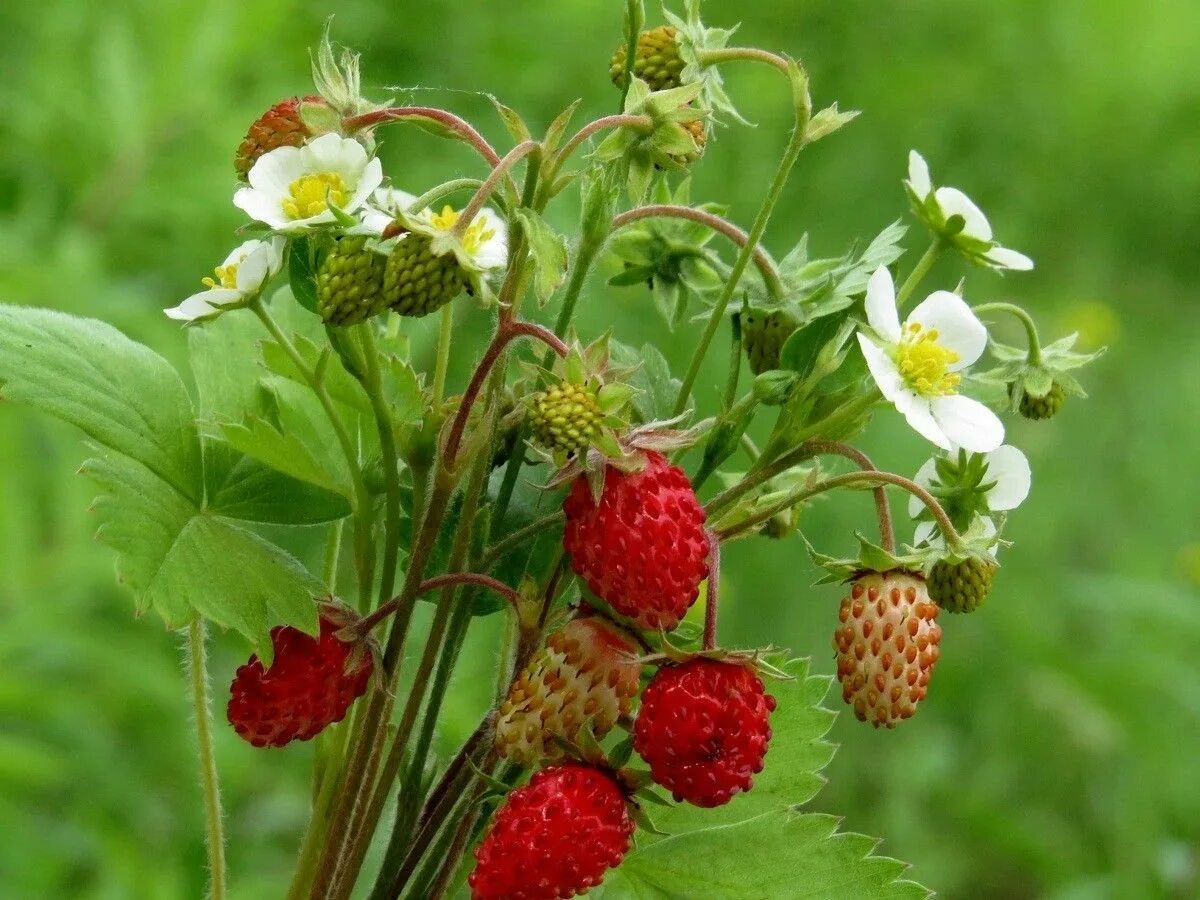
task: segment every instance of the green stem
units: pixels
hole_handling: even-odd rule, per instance
[[[564,163],[577,148],[591,137],[604,129],[623,127],[635,128],[647,134],[654,128],[653,120],[647,115],[636,115],[618,114],[600,118],[585,125],[568,140],[553,158],[548,169],[546,182],[551,183]]]
[[[686,410],[688,400],[700,372],[704,358],[726,313],[728,306],[741,279],[764,235],[772,212],[782,193],[794,165],[805,143],[805,126],[798,113],[797,121],[770,187],[748,235],[746,244],[741,248],[728,278],[693,353],[676,401],[674,415],[680,415]]]
[[[802,428],[798,432],[781,431],[778,424],[776,430],[769,439],[763,452],[756,464],[756,469],[770,464],[781,455],[809,440],[819,438],[824,435],[836,434],[847,424],[853,421],[874,406],[883,396],[877,389],[872,388],[856,399],[848,402],[825,418]]]
[[[898,290],[896,298],[897,308],[902,309],[921,282],[932,268],[943,250],[943,241],[939,238],[935,238]]]
[[[207,652],[205,642],[205,626],[198,613],[190,623],[187,657],[191,683],[193,710],[195,719],[206,827],[206,841],[210,882],[210,900],[223,900],[226,896],[226,864],[219,780],[215,758],[207,670]]]
[[[438,185],[416,198],[408,204],[408,212],[418,212],[431,206],[435,201],[461,190],[478,190],[484,183],[482,179],[461,178],[448,181]]]
[[[337,579],[342,539],[344,528],[344,518],[329,525],[323,568],[323,582],[329,595],[337,595]]]
[[[638,40],[644,24],[644,9],[641,0],[627,0],[626,7],[625,25],[626,31],[625,62],[621,82],[621,98],[618,112],[623,111],[631,84],[634,77]]]
[[[440,314],[440,325],[434,376],[432,388],[432,395],[431,404],[434,409],[439,409],[444,401],[450,351],[453,334],[453,313],[451,304],[447,304],[442,307]]]
[[[490,568],[507,552],[517,547],[544,531],[554,527],[563,521],[563,514],[561,510],[557,510],[542,517],[517,530],[507,534],[488,548],[482,559],[480,568],[485,570]]]
[[[789,74],[789,62],[781,56],[759,48],[751,48],[735,47],[733,48],[718,48],[701,50],[698,54],[699,60],[702,64],[708,66],[730,61],[746,61],[764,63],[778,69],[784,73]]]
[[[384,555],[378,592],[378,603],[384,603],[394,590],[398,562],[401,509],[401,493],[399,477],[400,460],[396,445],[394,425],[384,395],[384,389],[373,325],[367,322],[361,330],[365,360],[365,376],[361,382],[369,398],[377,426],[384,472],[385,505]]]
[[[1006,312],[1016,317],[1020,320],[1026,331],[1029,347],[1028,360],[1029,364],[1036,366],[1041,364],[1042,357],[1040,340],[1036,322],[1029,313],[1017,305],[1005,302],[990,302],[972,307],[972,311],[978,314],[989,312]]]

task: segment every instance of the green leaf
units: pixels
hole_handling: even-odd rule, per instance
[[[611,343],[613,362],[617,368],[629,368],[634,370],[626,380],[637,392],[633,398],[633,406],[644,422],[665,421],[672,418],[677,395],[682,382],[672,376],[668,362],[661,352],[654,346],[647,344],[638,351],[613,339]]]
[[[317,308],[316,283],[317,262],[315,249],[307,237],[293,240],[288,250],[288,275],[291,292],[300,305],[311,312],[315,312]]]
[[[177,373],[162,357],[104,323],[42,309],[0,306],[0,397],[34,407],[78,427],[95,442],[136,460],[188,499],[197,500],[202,496],[201,459],[191,402]]]
[[[290,431],[282,430],[264,418],[248,415],[240,422],[221,422],[218,427],[225,441],[242,453],[293,478],[328,491],[340,492],[348,496],[347,489],[327,463],[314,454],[308,443]]]
[[[224,480],[220,484],[210,485],[209,509],[225,517],[256,523],[300,526],[321,524],[345,518],[352,513],[352,507],[346,498],[336,493],[288,476],[250,457],[242,456],[227,470]]]
[[[534,280],[535,294],[541,306],[547,302],[564,279],[568,262],[567,245],[565,239],[551,228],[539,214],[529,208],[520,208],[513,214],[522,224],[535,262]]]
[[[518,144],[531,139],[531,134],[526,124],[517,112],[504,104],[495,96],[488,94],[488,98],[492,103],[509,133]]]

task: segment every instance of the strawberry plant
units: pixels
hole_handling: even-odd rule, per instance
[[[1005,514],[1027,499],[1031,477],[1024,454],[1004,442],[1004,414],[1047,420],[1083,391],[1071,372],[1090,361],[1068,337],[1043,347],[1034,318],[1016,303],[971,304],[967,281],[918,294],[940,257],[952,257],[989,277],[1033,269],[1032,259],[995,241],[987,216],[958,188],[936,185],[924,157],[913,151],[898,195],[930,240],[916,261],[905,260],[907,227],[895,221],[838,257],[810,259],[805,235],[778,261],[766,247],[769,222],[803,150],[840,132],[858,113],[814,107],[807,72],[797,59],[730,42],[734,31],[704,25],[697,0],[650,28],[639,0],[630,0],[610,72],[620,111],[579,124],[576,101],[537,136],[517,112],[493,100],[511,144],[499,149],[454,111],[364,98],[357,56],[323,39],[313,57],[315,93],[282,100],[256,119],[234,152],[231,202],[247,215],[240,242],[168,316],[187,325],[190,377],[105,323],[31,308],[0,307],[0,384],[4,396],[77,425],[95,452],[82,471],[98,485],[99,538],[111,547],[138,609],[185,633],[207,829],[211,896],[228,896],[207,642],[211,628],[239,635],[251,656],[231,677],[226,720],[263,757],[315,741],[311,811],[287,897],[569,897],[587,890],[637,897],[926,896],[872,841],[800,809],[819,789],[832,714],[820,706],[831,681],[777,647],[723,648],[719,634],[721,556],[738,539],[801,541],[803,508],[821,494],[871,491],[880,532],[842,559],[816,549],[827,537],[804,534],[812,560],[848,592],[831,624],[836,677],[856,718],[888,729],[913,716],[932,690],[939,654],[954,652],[949,613],[974,613],[1002,581]],[[748,63],[778,72],[792,122],[781,159],[748,230],[724,218],[720,205],[692,202],[688,175],[744,124],[724,83],[726,70]],[[653,345],[635,349],[613,334],[578,334],[575,318],[588,284],[607,261],[621,266],[602,290],[646,292],[691,354],[678,374]],[[466,636],[476,619],[505,617],[493,703],[452,758],[430,752]],[[469,147],[479,162],[433,186],[407,184],[376,155],[382,132],[410,126]],[[913,478],[880,469],[853,443],[875,415],[900,415],[936,450]],[[486,319],[492,337],[460,386],[450,376],[463,318]],[[720,334],[729,335],[727,375],[720,402],[707,409],[696,384]],[[1019,320],[1027,338],[1020,348],[992,341],[986,322],[999,314]],[[913,537],[898,545],[888,490],[908,493]],[[421,365],[412,345],[426,316],[438,324],[432,364]],[[577,195],[581,212],[573,235],[559,233],[556,204]]]

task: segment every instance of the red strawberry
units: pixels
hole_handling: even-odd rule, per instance
[[[634,731],[634,748],[649,765],[654,781],[671,791],[677,801],[685,801],[701,807],[715,807],[727,803],[736,794],[751,789],[754,775],[761,772],[771,735],[768,719],[776,704],[751,666],[742,662],[697,658],[661,669],[646,688]]]
[[[609,773],[581,763],[567,763],[539,770],[526,785],[511,792],[495,814],[489,830],[476,851],[476,867],[468,878],[473,900],[555,900],[573,897],[599,884],[608,869],[619,865],[630,846],[635,824],[629,815],[625,790]]]
[[[237,670],[231,686],[228,719],[240,736],[256,747],[281,747],[295,740],[309,740],[328,726],[343,719],[352,703],[366,691],[374,666],[373,652],[367,641],[347,642],[335,634],[354,621],[352,614],[336,607],[323,607],[320,619],[320,636],[315,638],[291,626],[274,628],[271,633],[275,659],[268,670],[256,654]]]
[[[271,107],[251,125],[245,137],[239,146],[235,158],[235,168],[240,179],[245,180],[250,169],[261,155],[283,146],[301,147],[312,134],[299,115],[301,103],[326,104],[325,100],[316,94],[303,97],[294,97],[283,100]]]
[[[641,665],[637,659],[638,646],[627,632],[598,615],[579,615],[546,637],[544,646],[515,681],[501,709],[496,729],[497,750],[507,758],[525,765],[561,758],[565,752],[554,740],[555,736],[577,744],[581,730],[588,725],[596,738],[604,738],[617,723],[619,717],[630,712],[632,699],[640,688]]]
[[[590,589],[620,614],[646,630],[673,630],[698,597],[698,588],[709,572],[710,539],[704,528],[705,514],[686,475],[657,452],[647,451],[644,467],[629,474],[609,465],[599,505],[594,502],[586,477],[577,479],[563,506],[566,517],[564,547],[571,556],[572,569],[585,581]]]
[[[925,580],[916,574],[895,571],[883,574],[871,572],[857,577],[849,595],[842,601],[839,614],[840,624],[834,635],[838,678],[842,685],[844,701],[853,707],[857,719],[890,728],[912,716],[923,697],[938,657],[942,631],[936,620],[939,610],[928,594]]]

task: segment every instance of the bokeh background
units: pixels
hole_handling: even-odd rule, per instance
[[[900,181],[908,148],[922,148],[940,180],[964,187],[989,211],[1001,240],[1036,257],[1036,273],[1006,279],[972,270],[966,287],[971,300],[1017,298],[1037,313],[1047,338],[1079,329],[1083,345],[1111,351],[1082,377],[1092,394],[1049,423],[1013,422],[1008,437],[1027,451],[1035,469],[1032,500],[1011,518],[1012,549],[985,611],[947,622],[942,664],[920,716],[894,733],[877,733],[842,715],[833,732],[841,747],[814,808],[846,816],[845,827],[885,837],[882,851],[914,863],[912,876],[951,898],[1179,898],[1200,896],[1200,606],[1200,482],[1190,470],[1200,448],[1200,328],[1195,281],[1200,214],[1200,8],[1188,0],[1006,0],[1000,3],[849,0],[708,1],[709,20],[744,23],[739,39],[802,56],[811,71],[816,99],[866,111],[851,128],[804,154],[767,239],[778,254],[809,230],[815,251],[832,255],[905,213]],[[306,53],[332,11],[337,39],[363,50],[368,85],[437,85],[456,89],[415,95],[473,117],[498,142],[505,135],[479,91],[492,90],[538,125],[578,95],[588,116],[614,109],[606,59],[618,40],[622,3],[512,3],[238,0],[0,3],[0,302],[40,305],[106,319],[182,363],[185,337],[162,316],[227,249],[240,216],[230,203],[232,151],[248,123],[273,101],[308,88]],[[92,541],[91,486],[73,474],[86,452],[71,430],[9,406],[0,410],[0,898],[196,898],[203,893],[202,827],[178,637],[133,616],[131,600],[115,583],[111,554]],[[306,813],[307,747],[264,758],[219,729],[236,897],[276,897]],[[829,674],[837,588],[819,588],[801,542],[740,543],[726,554],[727,638],[790,645]],[[788,108],[776,75],[744,66],[728,74],[729,87],[758,128],[725,131],[696,170],[694,196],[728,202],[733,220],[749,223],[782,143]],[[678,367],[690,353],[686,334],[668,339],[642,290],[607,288],[599,276],[585,298],[584,330],[613,326],[626,341],[659,340]],[[477,164],[469,154],[413,130],[388,132],[384,160],[396,182],[419,189]],[[850,530],[871,522],[863,494],[816,506],[805,523],[808,537],[829,553],[850,550]],[[470,722],[492,656],[487,623],[477,628],[443,742],[450,747]],[[894,416],[883,415],[863,440],[882,465],[911,474],[928,451]],[[217,696],[246,648],[227,635],[215,641]],[[953,286],[963,269],[951,259],[934,271],[938,286]],[[715,395],[723,364],[717,353],[701,388]],[[462,332],[482,334],[485,318],[466,315]],[[568,200],[555,219],[566,228],[575,214]]]

